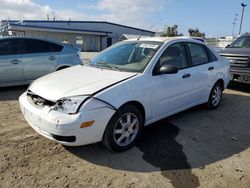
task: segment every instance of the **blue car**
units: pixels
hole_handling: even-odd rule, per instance
[[[40,77],[52,72],[82,63],[81,58],[81,50],[70,45],[47,40],[41,39],[22,37],[4,37],[0,39],[0,87],[9,86],[29,84],[32,81]]]

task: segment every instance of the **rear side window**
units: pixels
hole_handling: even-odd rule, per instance
[[[3,40],[0,40],[0,55],[16,55],[21,53],[21,49],[20,40],[18,39],[7,39]]]
[[[218,59],[210,49],[206,47],[209,58],[209,61],[212,62],[219,60]]]
[[[56,52],[60,52],[62,50],[63,46],[49,42],[40,40],[32,39],[25,39],[24,42],[25,49],[24,51],[26,54],[31,53],[41,53]]]
[[[193,66],[204,64],[209,62],[209,60],[205,47],[203,45],[195,43],[187,43],[187,45],[190,51],[192,62]]]

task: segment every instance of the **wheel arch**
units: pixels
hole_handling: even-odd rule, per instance
[[[71,65],[64,65],[57,67],[56,70],[57,71],[67,68],[71,67],[69,66]]]
[[[225,90],[224,81],[223,79],[218,79],[216,83],[214,84],[219,83],[220,83],[222,87],[223,90]]]
[[[140,112],[142,116],[143,120],[143,125],[144,125],[146,117],[145,109],[143,105],[143,104],[138,101],[134,100],[130,101],[129,101],[120,106],[120,108],[123,106],[127,105],[131,105],[137,108]]]
[[[145,114],[143,104],[138,101],[133,100],[125,103],[118,108],[116,112],[111,118],[104,131],[102,137],[102,142],[109,150],[119,152],[124,151],[128,149],[133,146],[133,145],[140,134],[144,125],[145,119],[144,121]],[[114,133],[113,133],[115,129],[116,123],[123,114],[124,110],[123,112],[124,109],[126,113],[130,112],[129,108],[130,109],[138,114],[138,110],[141,115],[140,120],[141,121],[142,119],[143,123],[138,125],[138,133],[136,133],[136,137],[132,140],[133,141],[127,144],[129,145],[118,145],[114,138]],[[121,112],[118,111],[121,110]]]

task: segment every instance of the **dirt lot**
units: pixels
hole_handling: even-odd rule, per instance
[[[152,126],[145,128],[142,136],[137,145],[130,150],[122,153],[114,153],[107,151],[100,143],[81,147],[65,147],[40,136],[28,126],[19,109],[17,98],[27,87],[0,88],[0,187],[155,187],[190,187],[250,187],[250,87],[244,85],[240,87],[234,86],[224,92],[223,100],[218,110],[210,111],[201,106],[196,107],[156,123]]]

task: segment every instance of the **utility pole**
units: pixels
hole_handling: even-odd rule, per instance
[[[247,5],[248,4],[241,3],[242,9],[241,22],[240,24],[239,35],[241,34],[241,31],[243,19],[244,13],[244,9]]]

